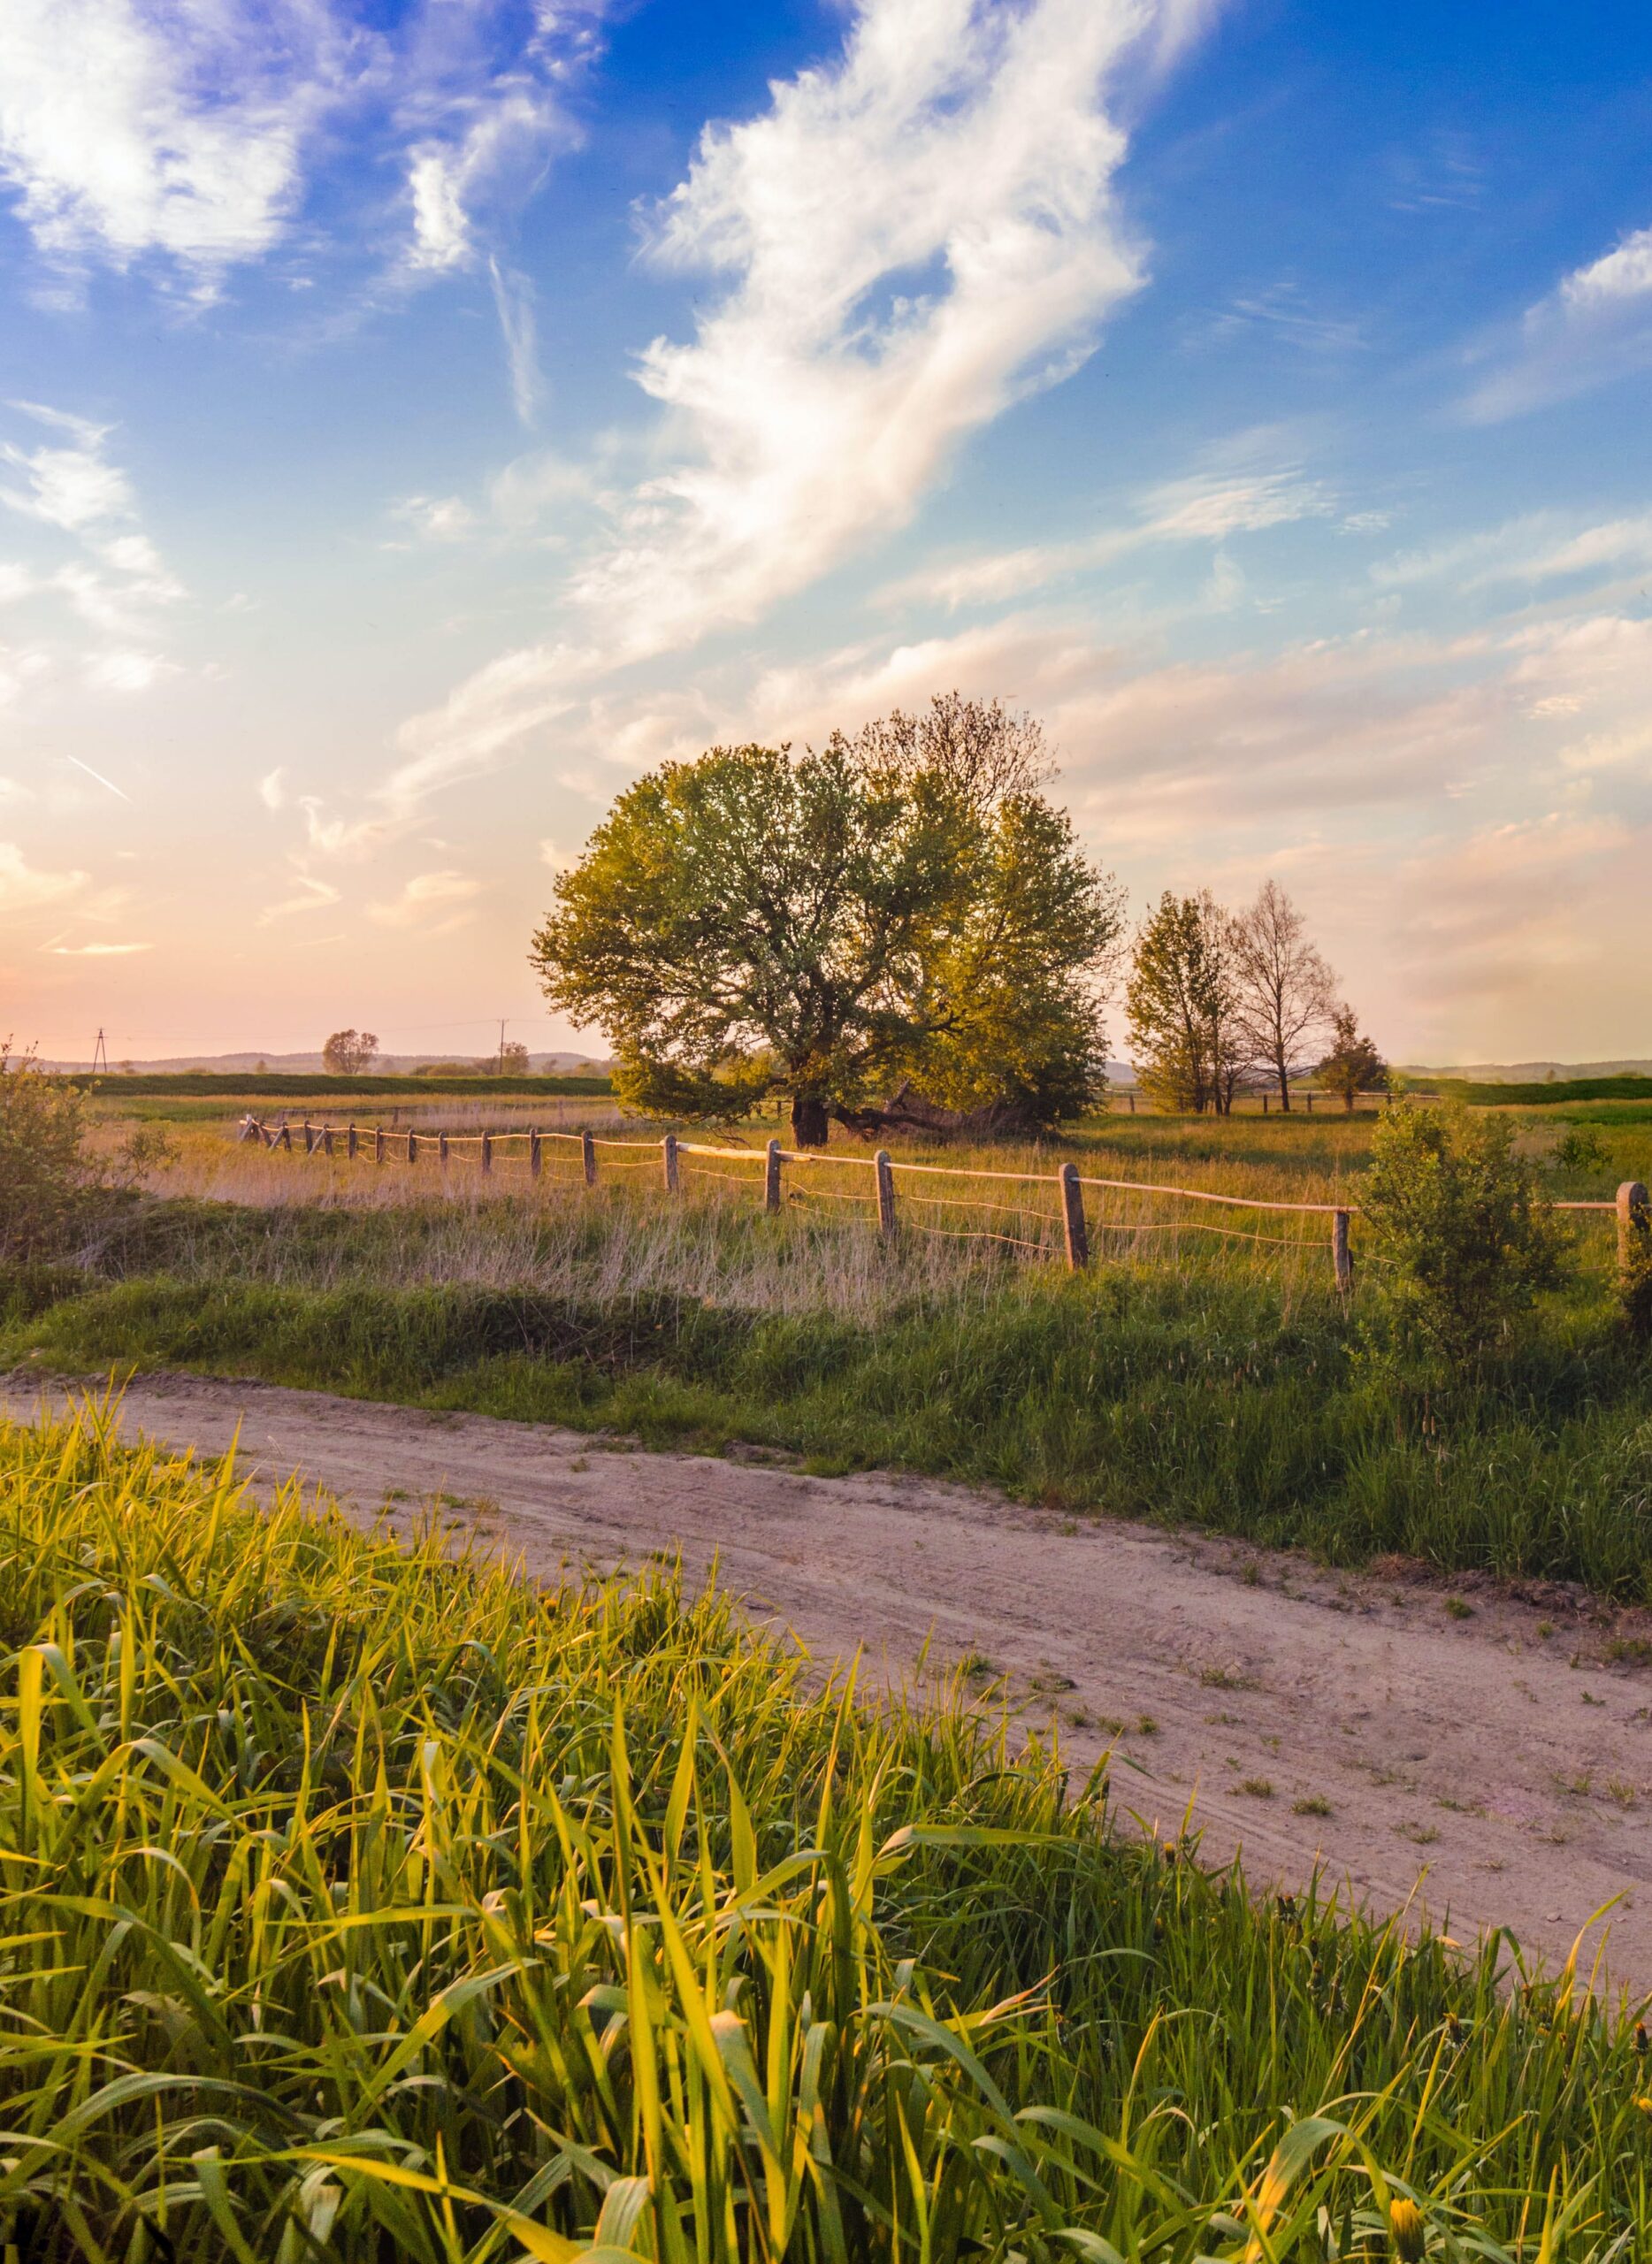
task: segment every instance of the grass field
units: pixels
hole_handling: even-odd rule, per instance
[[[1506,1941],[1465,1961],[1436,1939],[1372,1927],[1327,1899],[1250,1901],[1241,1884],[1113,1826],[1128,1780],[1069,1783],[1056,1753],[1021,1752],[955,1699],[868,1712],[670,1573],[548,1595],[427,1542],[406,1554],[287,1495],[260,1515],[225,1473],[115,1447],[96,1422],[0,1433],[0,1870],[7,1901],[0,2000],[0,2241],[18,2258],[470,2264],[510,2260],[989,2260],[1130,2264],[1436,2256],[1587,2264],[1643,2255],[1652,2234],[1645,2033],[1561,1977],[1525,1987]]]
[[[0,1290],[0,1359],[91,1372],[163,1365],[639,1434],[646,1442],[717,1450],[737,1438],[792,1452],[823,1472],[879,1463],[990,1482],[1058,1508],[1188,1521],[1350,1563],[1396,1551],[1447,1568],[1580,1579],[1623,1600],[1652,1601],[1652,1373],[1615,1323],[1610,1220],[1579,1223],[1577,1271],[1529,1341],[1511,1346],[1443,1400],[1397,1394],[1355,1357],[1365,1282],[1349,1305],[1333,1289],[1324,1220],[1262,1219],[1266,1240],[1243,1241],[1145,1195],[1092,1196],[1096,1265],[1080,1279],[1003,1244],[910,1230],[892,1251],[879,1245],[865,1206],[818,1201],[775,1220],[760,1213],[753,1163],[667,1201],[654,1159],[630,1178],[587,1192],[569,1164],[532,1189],[522,1175],[371,1166],[241,1149],[223,1122],[178,1130],[179,1160],[76,1266],[16,1276]],[[1180,1121],[1113,1117],[1023,1162],[1046,1172],[1068,1155],[1094,1176],[1166,1181],[1289,1200],[1349,1199],[1372,1135],[1368,1120]],[[1652,1128],[1602,1125],[1595,1159],[1545,1175],[1556,1196],[1590,1199],[1652,1169]],[[1050,1188],[1031,1190],[1016,1234],[1059,1243]],[[1546,1155],[1572,1118],[1523,1117],[1522,1142]],[[962,1208],[915,1214],[949,1230],[983,1221]],[[1248,1232],[1255,1215],[1217,1213]]]

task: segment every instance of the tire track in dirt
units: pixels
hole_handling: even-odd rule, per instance
[[[1302,1885],[1319,1862],[1380,1910],[1421,1906],[1461,1939],[1506,1924],[1527,1950],[1557,1961],[1602,1905],[1621,1897],[1605,1926],[1612,1981],[1652,1989],[1652,1674],[1586,1601],[1559,1588],[1526,1602],[1488,1582],[1458,1587],[1468,1616],[1453,1616],[1443,1587],[1412,1578],[1329,1573],[1297,1556],[1116,1521],[1059,1518],[968,1488],[879,1472],[828,1480],[752,1461],[646,1453],[554,1427],[417,1411],[256,1384],[150,1374],[127,1388],[120,1420],[172,1448],[222,1454],[240,1433],[241,1467],[264,1485],[294,1472],[404,1530],[435,1500],[448,1516],[543,1579],[679,1551],[692,1579],[717,1574],[756,1617],[787,1625],[822,1663],[863,1654],[862,1674],[905,1684],[923,1657],[948,1671],[965,1657],[987,1662],[1029,1725],[1058,1720],[1064,1749],[1081,1771],[1113,1745],[1114,1799],[1151,1829],[1174,1836],[1190,1801],[1210,1861],[1242,1849],[1251,1881]],[[24,1373],[0,1380],[0,1414],[27,1422],[70,1388]]]

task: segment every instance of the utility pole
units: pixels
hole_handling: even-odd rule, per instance
[[[500,1033],[497,1073],[501,1078],[504,1072],[504,1057],[506,1017],[500,1017],[499,1021]]]
[[[96,1035],[91,1074],[95,1076],[101,1073],[107,1075],[109,1069],[104,1030],[100,1027]]]

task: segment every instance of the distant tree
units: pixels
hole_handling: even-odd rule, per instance
[[[1234,918],[1229,931],[1229,952],[1234,1000],[1233,1017],[1252,1062],[1276,1085],[1282,1110],[1291,1109],[1291,1081],[1311,1066],[1335,1010],[1335,976],[1320,953],[1306,937],[1304,917],[1278,883],[1269,878],[1252,904]]]
[[[528,1046],[524,1042],[506,1040],[501,1044],[498,1056],[498,1074],[504,1075],[527,1075],[530,1071],[530,1057]]]
[[[1120,926],[1117,888],[1080,854],[1068,818],[1042,798],[1043,741],[1031,720],[952,694],[916,719],[900,713],[797,757],[785,748],[715,748],[696,761],[670,764],[627,790],[556,890],[556,904],[532,951],[551,1005],[606,1029],[616,1052],[615,1089],[625,1105],[659,1114],[733,1118],[776,1093],[788,1097],[797,1143],[822,1144],[834,1113],[841,1118],[904,1082],[948,1105],[1013,1092],[1029,1117],[1053,1121],[1094,1091],[1104,1049],[1094,982]]]
[[[1159,1108],[1182,1113],[1228,1112],[1246,1065],[1242,1032],[1235,1018],[1229,918],[1207,891],[1188,898],[1166,891],[1137,933],[1125,994],[1137,1078]]]
[[[260,1058],[256,1064],[255,1074],[263,1075],[267,1074],[267,1062],[264,1058]]]
[[[1372,1039],[1359,1032],[1355,1011],[1346,1005],[1337,1007],[1332,1015],[1333,1040],[1331,1050],[1319,1065],[1317,1074],[1323,1085],[1343,1098],[1346,1112],[1352,1114],[1358,1093],[1387,1087],[1388,1069]]]
[[[378,1054],[379,1044],[376,1036],[369,1032],[348,1029],[333,1033],[323,1047],[323,1066],[329,1074],[345,1076],[357,1075],[370,1069]]]

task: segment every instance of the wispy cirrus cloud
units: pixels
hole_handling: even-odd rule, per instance
[[[1513,338],[1495,343],[1488,355],[1493,367],[1470,390],[1464,409],[1477,422],[1495,422],[1528,412],[1652,367],[1652,226],[1626,233],[1614,248],[1570,272],[1549,294],[1527,310]]]
[[[6,403],[18,438],[0,440],[0,511],[11,512],[30,532],[41,556],[30,566],[11,568],[7,595],[52,598],[96,634],[91,645],[70,649],[94,690],[144,690],[172,666],[163,654],[149,648],[158,610],[182,600],[185,592],[137,521],[137,501],[131,480],[108,452],[112,427],[33,401]]]
[[[880,594],[886,602],[941,603],[953,609],[1017,598],[1114,564],[1157,545],[1220,544],[1233,537],[1331,513],[1335,497],[1325,484],[1307,477],[1299,461],[1281,456],[1276,436],[1263,432],[1215,445],[1194,473],[1141,491],[1128,521],[1073,540],[942,559],[889,585]]]
[[[688,175],[654,218],[650,255],[669,272],[708,274],[719,287],[686,340],[655,339],[639,359],[639,382],[662,410],[666,464],[625,493],[561,593],[568,633],[499,657],[397,735],[402,760],[377,792],[380,809],[405,816],[431,792],[490,762],[618,669],[760,616],[910,518],[964,440],[1028,394],[1066,376],[1092,352],[1106,313],[1141,285],[1144,260],[1113,186],[1128,144],[1120,108],[1211,12],[1177,0],[1033,0],[1015,10],[984,0],[862,0],[837,57],[772,87],[767,109],[736,126],[707,128]]]
[[[31,910],[73,899],[89,885],[90,875],[78,868],[55,871],[30,865],[23,850],[16,843],[0,841],[0,914]]]
[[[417,929],[425,935],[444,934],[472,917],[475,899],[481,893],[481,883],[476,877],[451,868],[418,875],[409,879],[394,899],[370,903],[367,916],[379,926],[394,929]]]

